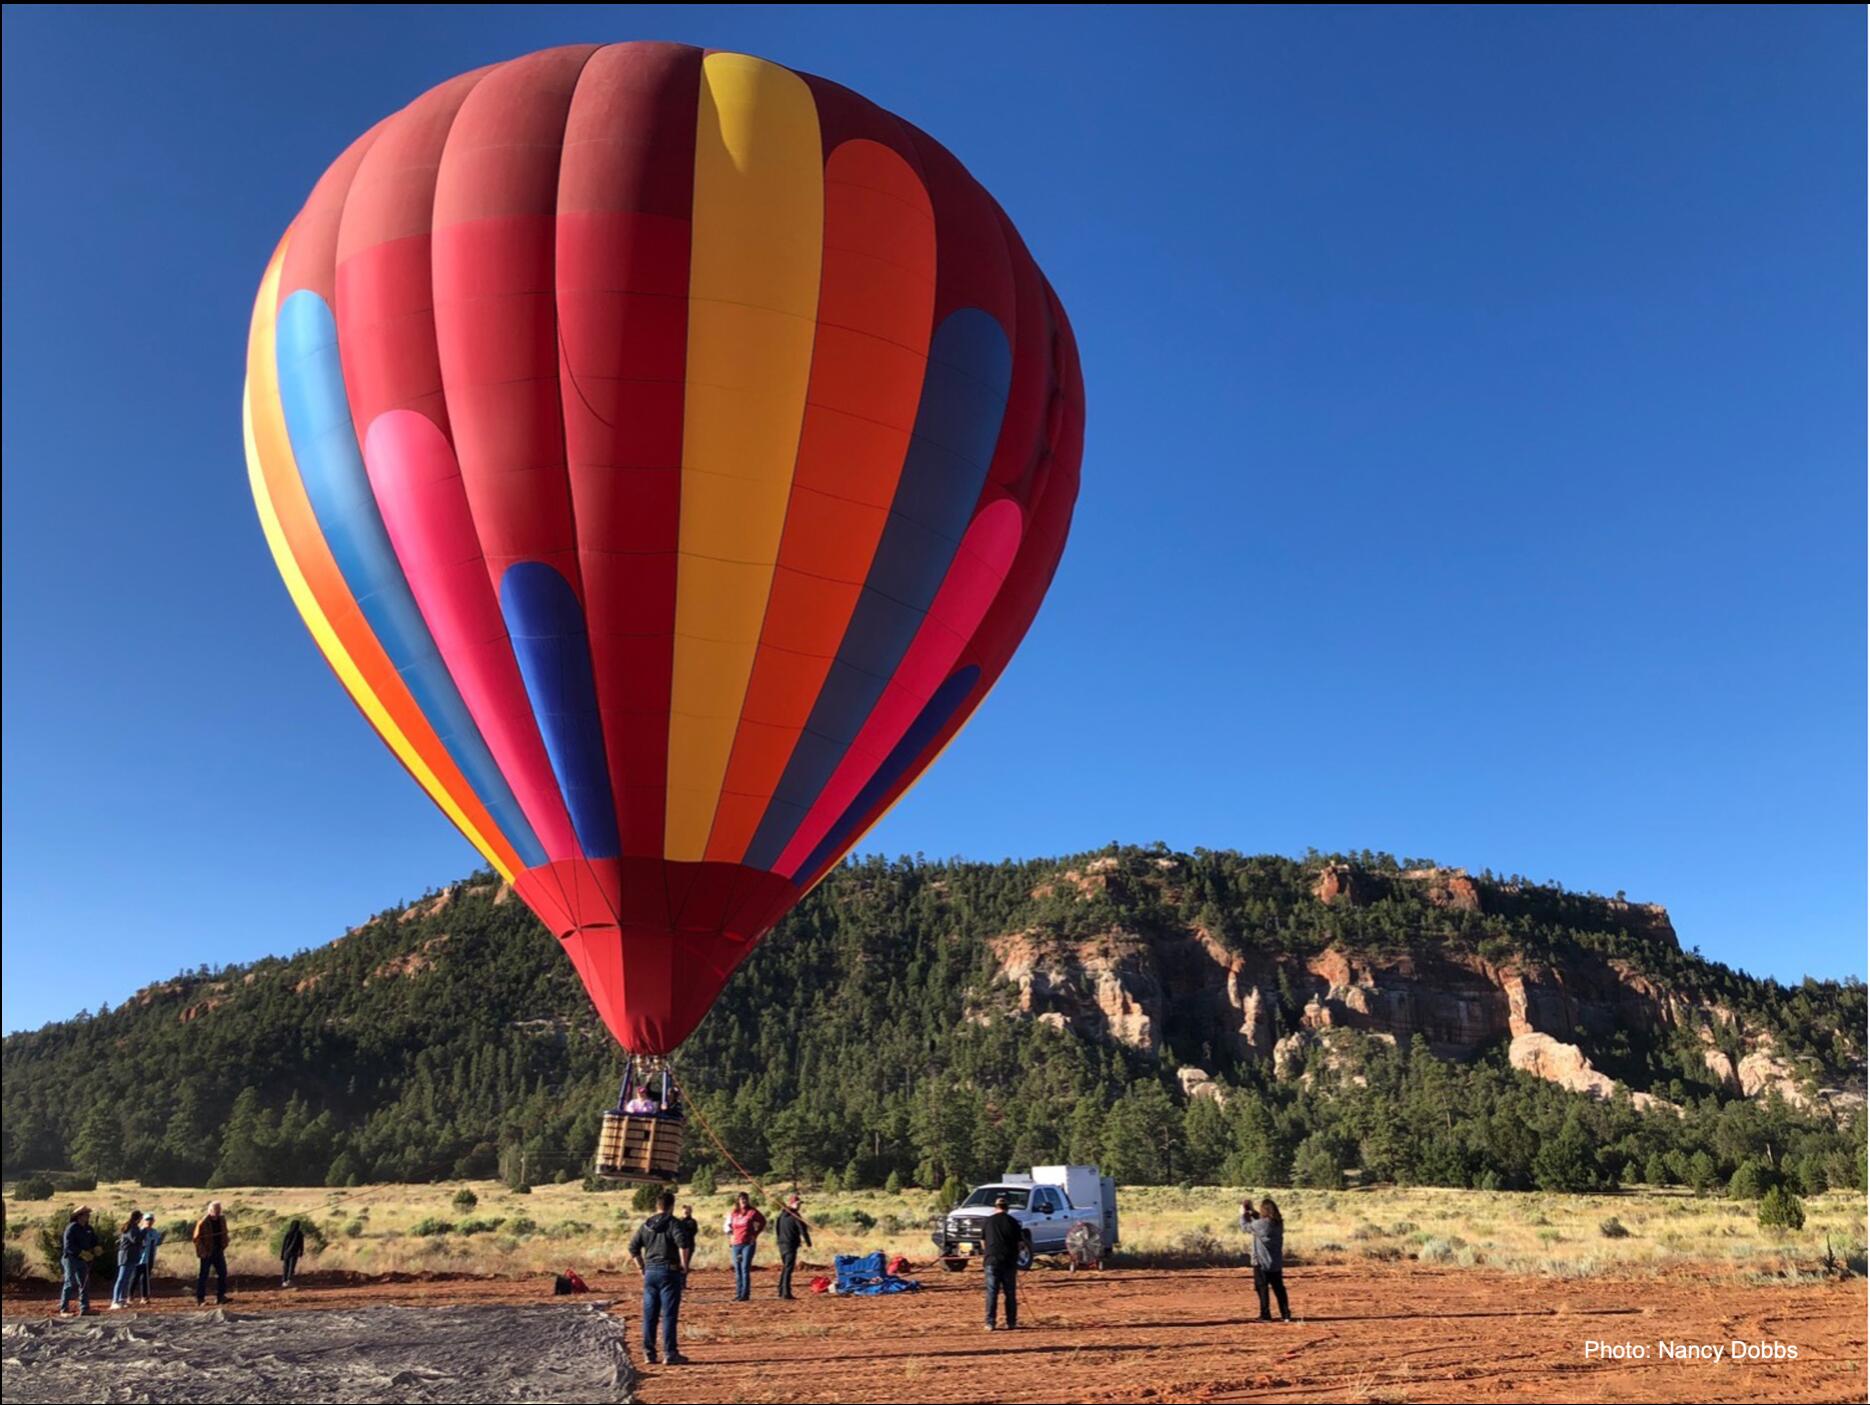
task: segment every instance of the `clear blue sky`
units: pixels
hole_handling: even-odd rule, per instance
[[[365,728],[304,635],[267,556],[244,482],[238,403],[249,300],[272,244],[330,158],[371,122],[456,71],[563,41],[662,38],[756,53],[845,82],[943,139],[1007,207],[1072,313],[1083,348],[1090,421],[1078,520],[1056,585],[1020,657],[967,733],[866,847],[981,857],[1054,854],[1119,839],[1278,852],[1373,847],[1667,903],[1685,942],[1760,974],[1841,976],[1865,971],[1865,21],[1860,9],[1187,11],[434,8],[337,10],[7,9],[4,24],[4,1027],[36,1026],[185,967],[310,946],[479,862]]]

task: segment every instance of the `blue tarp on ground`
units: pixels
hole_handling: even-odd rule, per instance
[[[879,1251],[862,1256],[836,1255],[834,1259],[835,1282],[832,1291],[838,1295],[876,1295],[918,1291],[920,1286],[916,1281],[888,1274],[884,1254]]]

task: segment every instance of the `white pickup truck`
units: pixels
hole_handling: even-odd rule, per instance
[[[1025,1231],[1018,1267],[1029,1268],[1035,1255],[1065,1253],[1067,1236],[1074,1225],[1084,1223],[1093,1226],[1104,1254],[1118,1243],[1115,1183],[1090,1166],[1036,1166],[1028,1176],[1008,1172],[1001,1181],[978,1185],[961,1203],[941,1218],[932,1236],[945,1270],[962,1271],[969,1259],[980,1256],[982,1223],[995,1212],[994,1200],[1005,1195],[1009,1211]]]

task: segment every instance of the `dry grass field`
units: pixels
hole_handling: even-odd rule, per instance
[[[1294,1325],[1259,1325],[1230,1189],[1137,1188],[1121,1193],[1123,1248],[1104,1272],[1072,1274],[1047,1265],[1022,1279],[1020,1332],[983,1333],[980,1272],[929,1272],[931,1195],[871,1191],[806,1197],[818,1230],[808,1264],[851,1250],[890,1249],[920,1264],[919,1292],[881,1298],[775,1300],[772,1250],[762,1248],[752,1303],[734,1303],[718,1221],[736,1186],[690,1200],[705,1231],[681,1314],[688,1367],[644,1366],[635,1348],[640,1280],[625,1264],[631,1193],[555,1184],[520,1195],[492,1183],[218,1191],[233,1219],[234,1302],[227,1313],[200,1312],[175,1278],[195,1267],[183,1236],[164,1249],[154,1304],[81,1322],[51,1319],[52,1284],[44,1279],[6,1285],[7,1402],[167,1397],[221,1405],[264,1399],[582,1399],[575,1382],[531,1380],[536,1354],[511,1346],[535,1313],[568,1332],[595,1309],[643,1371],[633,1397],[646,1402],[1093,1401],[1105,1405],[1208,1405],[1228,1401],[1829,1401],[1865,1399],[1865,1200],[1844,1192],[1809,1201],[1805,1230],[1781,1236],[1760,1230],[1753,1205],[1668,1191],[1591,1196],[1426,1190],[1274,1191],[1287,1215]],[[168,1225],[198,1213],[207,1191],[109,1184],[83,1196],[108,1219],[149,1207]],[[327,1236],[292,1290],[280,1291],[268,1245],[284,1221],[298,1216]],[[8,1206],[8,1243],[36,1258],[40,1230],[65,1213],[68,1197]],[[573,1266],[589,1280],[591,1297],[554,1298],[547,1274]],[[343,1363],[382,1383],[363,1395],[326,1375]],[[421,1312],[409,1341],[385,1329],[381,1309]],[[1721,1356],[1685,1365],[1663,1357],[1670,1343]],[[471,1331],[447,1314],[475,1312]]]
[[[1827,1253],[1862,1274],[1867,1208],[1860,1194],[1838,1191],[1806,1201],[1806,1227],[1791,1234],[1762,1230],[1753,1204],[1665,1189],[1590,1195],[1377,1188],[1363,1191],[1271,1190],[1287,1219],[1287,1250],[1297,1263],[1314,1266],[1404,1262],[1562,1277],[1663,1273],[1679,1267],[1754,1283],[1798,1283],[1820,1272]],[[538,1186],[523,1195],[495,1182],[452,1182],[427,1185],[375,1185],[342,1189],[153,1187],[107,1183],[79,1197],[66,1193],[43,1203],[7,1201],[7,1244],[24,1249],[29,1271],[47,1274],[35,1243],[37,1227],[59,1222],[77,1197],[97,1207],[99,1225],[119,1223],[130,1207],[152,1211],[170,1231],[197,1217],[212,1194],[223,1200],[232,1221],[234,1272],[258,1276],[274,1267],[269,1245],[280,1222],[296,1217],[316,1225],[326,1240],[304,1268],[363,1274],[424,1273],[513,1275],[573,1268],[589,1273],[623,1269],[628,1235],[640,1218],[627,1188],[587,1192],[577,1183]],[[1141,1186],[1120,1194],[1122,1246],[1111,1267],[1224,1266],[1240,1263],[1245,1239],[1233,1227],[1240,1190]],[[821,1195],[805,1190],[807,1214],[816,1228],[812,1262],[879,1249],[926,1262],[935,1200],[929,1192],[856,1191]],[[739,1185],[723,1182],[712,1197],[678,1191],[703,1226],[696,1267],[719,1268],[728,1263],[719,1221]],[[158,1271],[192,1270],[184,1234],[170,1234]],[[463,1190],[476,1198],[471,1207],[455,1203]]]

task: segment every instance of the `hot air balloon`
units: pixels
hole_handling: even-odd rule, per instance
[[[632,1054],[666,1055],[692,1031],[750,949],[882,816],[973,714],[1023,637],[1055,572],[1076,498],[1083,419],[1081,372],[1065,312],[1003,211],[943,146],[845,87],[749,56],[656,42],[552,48],[443,82],[357,139],[320,178],[267,264],[251,324],[244,407],[249,480],[272,555],[306,627],[353,700],[414,779],[558,938],[614,1037]]]

